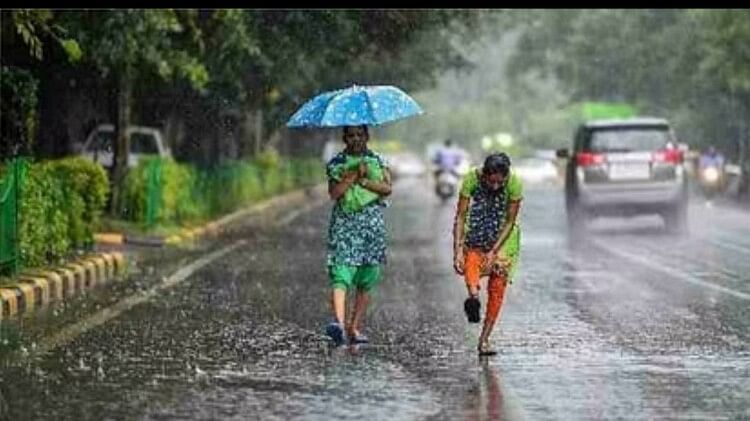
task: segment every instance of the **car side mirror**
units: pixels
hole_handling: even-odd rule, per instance
[[[562,149],[558,149],[556,150],[556,154],[557,158],[566,159],[570,157],[570,154],[568,149],[566,148]]]

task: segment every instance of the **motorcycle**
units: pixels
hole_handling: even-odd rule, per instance
[[[439,168],[436,172],[436,179],[435,190],[442,203],[444,203],[452,197],[456,195],[461,178],[464,175],[469,171],[470,166],[467,160],[463,159],[454,168]]]
[[[455,195],[458,187],[459,177],[457,173],[451,170],[439,170],[437,174],[436,185],[436,193],[443,203]]]

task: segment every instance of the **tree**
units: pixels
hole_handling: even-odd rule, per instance
[[[154,73],[165,80],[180,78],[187,80],[196,90],[204,87],[208,81],[208,72],[190,44],[197,41],[186,28],[193,28],[192,21],[195,17],[194,13],[179,14],[170,9],[131,10],[83,11],[61,11],[62,18],[71,33],[81,44],[85,61],[94,65],[116,93],[114,101],[114,117],[116,136],[111,212],[117,212],[121,209],[120,198],[121,186],[126,173],[129,151],[129,140],[125,133],[131,119],[133,86],[136,82]]]
[[[647,112],[680,118],[687,139],[696,146],[716,137],[727,138],[729,125],[715,113],[737,115],[746,103],[748,72],[747,46],[750,39],[748,34],[747,11],[696,11],[660,10],[549,11],[532,13],[525,24],[514,63],[508,70],[517,77],[533,70],[552,75],[562,82],[572,101],[585,100],[611,100],[632,102]]]
[[[80,59],[81,51],[76,41],[65,37],[67,31],[55,22],[53,12],[48,9],[2,10],[2,44],[3,56],[2,77],[2,114],[3,140],[0,144],[0,156],[8,156],[18,153],[28,154],[35,137],[37,121],[38,79],[26,68],[43,60],[44,44],[51,40],[56,42],[66,53],[69,61],[74,62]]]

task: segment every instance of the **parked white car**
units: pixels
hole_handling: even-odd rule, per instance
[[[128,167],[135,167],[141,156],[146,155],[157,155],[163,157],[171,157],[171,151],[166,145],[160,130],[155,128],[140,126],[129,126],[127,130],[127,134],[130,138],[130,150],[128,163]],[[94,129],[89,135],[83,145],[80,154],[99,163],[106,168],[112,168],[114,161],[114,141],[115,135],[114,126],[110,124],[101,124]]]

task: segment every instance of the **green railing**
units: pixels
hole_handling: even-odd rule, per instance
[[[0,274],[6,274],[15,275],[18,269],[19,263],[19,208],[22,184],[26,170],[26,161],[21,158],[10,161],[6,168],[6,172],[0,180]]]
[[[136,168],[131,169],[124,186],[124,206],[120,213],[123,219],[143,225],[147,230],[163,226],[190,224],[223,215],[254,202],[297,188],[314,185],[324,180],[324,166],[317,158],[284,158],[282,162],[269,163],[250,160],[226,162],[219,166],[208,169],[200,169],[190,165],[156,157],[143,157]]]
[[[146,212],[146,226],[149,228],[153,228],[156,222],[161,202],[161,193],[162,163],[162,159],[157,158],[149,161],[147,171],[147,181]]]

